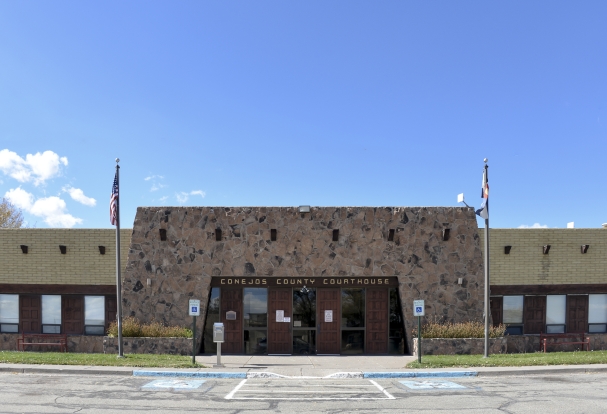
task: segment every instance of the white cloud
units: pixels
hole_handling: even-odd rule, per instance
[[[203,191],[199,190],[195,190],[190,192],[190,195],[200,195],[203,199],[206,195],[207,194]]]
[[[68,193],[71,197],[71,198],[80,203],[87,206],[94,207],[96,204],[96,200],[93,198],[85,196],[82,190],[80,189],[69,186],[62,188],[63,191]]]
[[[153,192],[166,187],[166,185],[161,183],[160,181],[164,179],[164,176],[158,175],[151,175],[144,178],[144,181],[152,181],[152,185],[150,189],[151,192]]]
[[[17,207],[24,210],[29,211],[34,203],[34,196],[26,191],[19,187],[14,189],[11,189],[5,193],[4,197]]]
[[[524,225],[524,224],[519,226],[518,228],[532,228],[536,229],[537,228],[548,228],[548,225],[542,225],[539,223],[534,223],[534,224],[530,226],[528,225]]]
[[[154,183],[151,188],[150,191],[153,192],[165,187],[167,186],[159,183]]]
[[[4,196],[6,198],[17,207],[22,209],[33,215],[43,218],[46,223],[52,227],[66,227],[70,228],[77,224],[82,224],[82,219],[74,217],[65,210],[67,210],[65,201],[58,197],[54,196],[42,198],[35,200],[33,195],[18,187],[18,188],[7,191]]]
[[[200,195],[203,199],[206,195],[205,191],[199,190],[194,190],[189,192],[190,193],[186,192],[175,193],[175,195],[178,201],[179,202],[183,204],[187,202],[189,198],[190,195]]]
[[[185,192],[180,192],[182,193],[175,193],[175,195],[178,201],[179,202],[183,204],[184,203],[189,199],[189,194]]]
[[[68,166],[68,161],[67,157],[61,157],[52,151],[39,152],[35,154],[27,154],[25,159],[21,157],[16,153],[7,149],[0,150],[0,169],[6,175],[8,175],[20,182],[28,182],[32,181],[37,186],[49,179],[59,175],[61,171],[61,166]]]

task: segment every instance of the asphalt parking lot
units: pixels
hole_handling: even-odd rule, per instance
[[[363,413],[392,412],[453,412],[512,413],[563,412],[603,413],[607,411],[607,374],[576,374],[565,377],[557,375],[530,376],[478,377],[415,379],[316,379],[312,378],[276,379],[190,379],[84,375],[15,374],[2,373],[0,377],[0,412],[5,413],[86,413],[109,412],[123,413],[150,412],[223,412],[227,413],[296,412],[359,412]]]

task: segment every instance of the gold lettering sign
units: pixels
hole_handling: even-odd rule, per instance
[[[304,287],[302,286],[314,287],[318,286],[332,287],[343,286],[350,287],[376,285],[388,287],[389,286],[398,286],[398,281],[396,277],[368,277],[364,278],[340,277],[315,277],[301,278],[279,277],[264,278],[246,277],[212,277],[211,281],[211,285],[215,287],[230,285],[237,287],[274,286],[295,287]]]

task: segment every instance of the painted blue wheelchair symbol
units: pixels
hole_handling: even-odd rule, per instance
[[[422,307],[416,307],[416,313],[421,313],[422,311]]]
[[[192,308],[192,313],[196,313],[198,308],[194,306]]]

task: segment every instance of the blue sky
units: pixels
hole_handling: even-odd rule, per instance
[[[598,227],[606,221],[607,79],[607,1],[568,2],[406,1],[209,2],[196,1],[0,2],[0,193],[24,208],[28,223],[37,227],[109,227],[108,204],[116,157],[121,159],[121,197],[122,227],[131,227],[137,206],[347,205],[456,206],[458,193],[465,192],[467,203],[479,207],[483,157],[490,159],[491,227],[548,226]]]

